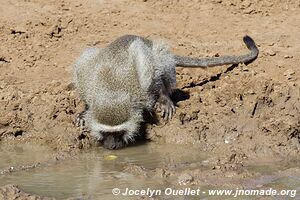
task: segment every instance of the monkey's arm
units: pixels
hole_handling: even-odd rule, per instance
[[[251,52],[245,55],[237,56],[227,56],[208,58],[202,58],[200,59],[196,58],[192,58],[184,56],[175,55],[174,57],[176,61],[176,65],[186,67],[210,67],[220,65],[232,64],[245,63],[253,61],[258,55],[259,51],[253,39],[247,35],[243,37],[243,40],[247,47]]]

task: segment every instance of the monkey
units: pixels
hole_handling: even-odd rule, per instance
[[[143,37],[132,35],[125,35],[118,38],[107,46],[103,48],[91,47],[85,50],[75,62],[73,65],[74,81],[75,86],[81,98],[86,103],[86,110],[81,113],[77,114],[76,121],[77,126],[84,125],[91,131],[91,135],[103,143],[103,146],[108,149],[116,149],[124,147],[130,142],[134,142],[135,138],[138,134],[141,123],[144,122],[143,113],[145,110],[151,112],[155,110],[159,110],[163,118],[167,120],[171,119],[175,113],[175,107],[170,97],[176,86],[176,66],[185,67],[196,67],[203,68],[229,64],[249,63],[257,58],[259,51],[253,39],[249,36],[244,36],[243,40],[246,46],[250,51],[248,54],[236,56],[228,56],[204,58],[195,58],[177,55],[170,52],[168,45],[163,42],[157,41],[152,41]]]

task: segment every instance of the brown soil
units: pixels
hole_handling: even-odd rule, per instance
[[[20,190],[17,186],[13,185],[7,185],[0,188],[0,199],[15,199],[32,200],[54,200],[51,198],[49,198],[32,195],[26,193]]]
[[[38,144],[47,145],[58,152],[75,153],[96,145],[88,133],[82,133],[73,126],[74,114],[83,110],[83,105],[72,85],[72,63],[87,46],[103,47],[119,36],[126,34],[135,34],[153,39],[158,38],[166,40],[174,53],[196,57],[235,54],[239,54],[247,52],[242,40],[243,35],[247,34],[253,37],[259,47],[260,53],[258,59],[249,65],[225,66],[207,69],[198,69],[178,68],[177,75],[179,93],[189,93],[189,97],[179,100],[176,115],[170,122],[147,126],[147,136],[151,142],[196,145],[209,155],[209,169],[202,174],[196,170],[187,170],[194,177],[188,181],[196,184],[210,176],[225,177],[229,174],[235,177],[252,177],[244,168],[245,164],[260,160],[288,162],[299,159],[300,147],[300,66],[300,3],[296,1],[265,0],[261,1],[239,0],[231,0],[157,1],[153,0],[113,1],[88,0],[83,2],[78,0],[69,1],[39,0],[1,1],[0,17],[0,140],[8,144],[33,142]],[[169,168],[157,172],[163,179]]]

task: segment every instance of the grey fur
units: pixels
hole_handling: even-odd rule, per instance
[[[175,55],[176,64],[181,66],[192,67],[210,67],[220,65],[231,64],[246,63],[251,61],[255,59],[258,55],[259,51],[255,44],[255,43],[252,38],[247,35],[243,37],[243,40],[247,47],[250,51],[251,52],[245,55],[235,56],[227,56],[208,58],[202,58],[200,59],[187,57]]]
[[[194,67],[203,67],[248,62],[255,59],[258,54],[258,50],[253,40],[248,36],[244,36],[244,42],[251,51],[249,54],[241,56],[229,56],[214,58],[208,58],[198,59],[175,55],[170,52],[168,47],[165,43],[152,41],[142,37],[131,35],[126,35],[117,39],[105,48],[101,49],[97,48],[90,48],[84,51],[73,66],[74,70],[74,79],[75,85],[81,97],[87,105],[87,109],[83,116],[87,126],[95,137],[103,142],[106,148],[115,149],[125,146],[129,141],[133,141],[138,132],[140,124],[144,121],[142,114],[144,110],[153,111],[154,108],[161,110],[162,116],[166,119],[171,119],[175,112],[175,108],[170,98],[173,90],[176,86],[176,73],[175,69],[176,65]]]

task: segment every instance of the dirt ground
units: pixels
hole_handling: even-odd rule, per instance
[[[209,169],[205,172],[194,170],[185,170],[193,177],[186,182],[196,184],[212,176],[221,177],[252,177],[244,168],[245,164],[263,160],[269,162],[287,162],[299,161],[300,145],[300,67],[300,2],[295,0],[262,0],[212,0],[175,1],[169,0],[161,1],[149,0],[115,1],[93,0],[82,1],[28,0],[8,0],[0,3],[0,141],[9,144],[32,142],[48,146],[57,151],[72,155],[96,145],[88,133],[81,133],[73,124],[74,114],[83,110],[83,105],[72,85],[72,63],[87,46],[103,47],[119,36],[126,34],[134,34],[153,39],[162,39],[168,42],[173,52],[194,57],[218,56],[244,53],[248,52],[241,39],[246,33],[253,38],[261,51],[256,61],[248,65],[224,66],[207,69],[199,69],[177,68],[179,96],[176,115],[170,122],[147,126],[147,136],[149,142],[196,145],[209,155]],[[18,189],[12,186],[6,186],[13,191]]]

